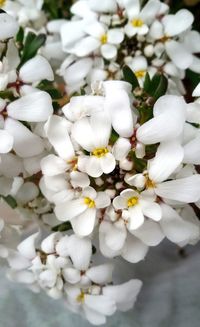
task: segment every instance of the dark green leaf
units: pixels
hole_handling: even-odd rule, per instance
[[[20,27],[18,32],[16,36],[16,41],[21,44],[22,42],[23,44],[24,34],[24,29],[21,27]]]
[[[31,32],[29,32],[26,38],[20,63],[19,68],[27,61],[32,58],[36,55],[40,47],[44,44],[46,40],[46,36],[45,34],[41,34],[37,35]]]
[[[146,92],[148,93],[151,86],[151,81],[148,71],[145,76],[144,85],[143,87]]]
[[[133,72],[128,66],[124,66],[123,69],[123,73],[124,79],[125,81],[130,83],[132,86],[133,91],[136,87],[139,87],[139,83],[137,79],[137,78]]]
[[[71,223],[67,221],[68,222],[65,222],[61,224],[57,225],[52,228],[52,231],[57,232],[55,231],[59,231],[62,232],[67,231],[72,229]]]
[[[166,93],[168,86],[168,82],[167,78],[163,75],[161,75],[159,84],[156,89],[153,95],[154,99],[156,99],[156,100],[160,97],[166,94]]]
[[[13,209],[17,207],[17,203],[16,200],[11,196],[9,195],[5,197],[3,195],[3,198],[12,209],[13,207]]]

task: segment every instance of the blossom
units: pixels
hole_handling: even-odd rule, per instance
[[[125,7],[129,20],[128,24],[125,27],[125,33],[129,36],[127,37],[132,37],[136,34],[140,35],[144,35],[148,33],[149,28],[148,26],[152,23],[156,16],[159,12],[160,8],[160,2],[156,0],[152,0],[148,1],[146,5],[142,8],[142,11],[140,8],[140,4],[139,0],[129,1],[124,0],[123,2],[125,6]]]
[[[76,142],[82,146],[82,148],[90,153],[91,156],[83,155],[78,158],[78,168],[86,172],[93,177],[100,177],[103,173],[107,174],[114,170],[116,163],[115,159],[113,155],[109,150],[108,145],[109,140],[111,131],[111,125],[108,118],[100,112],[99,114],[93,115],[89,118],[83,118],[75,123],[72,128],[72,135]]]
[[[152,219],[158,222],[161,218],[161,210],[159,204],[155,203],[155,198],[150,195],[149,197],[147,191],[144,195],[143,193],[139,194],[139,193],[131,189],[127,189],[123,191],[122,191],[120,195],[113,200],[113,204],[116,210],[122,210],[122,215],[124,218],[128,220],[128,227],[130,231],[136,229],[142,225],[144,221],[144,216],[145,216]]]
[[[82,190],[82,194],[77,198],[58,204],[55,208],[55,213],[59,220],[65,221],[70,220],[73,227],[75,233],[81,236],[86,236],[92,233],[96,222],[97,214],[98,209],[104,208],[110,205],[110,197],[103,192],[96,192],[92,187],[88,187]]]

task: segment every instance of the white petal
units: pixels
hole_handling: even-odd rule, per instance
[[[111,132],[111,124],[109,118],[104,114],[106,113],[101,111],[93,114],[90,119],[90,122],[93,133],[93,140],[95,147],[106,147],[108,144]]]
[[[59,204],[55,207],[55,213],[58,219],[62,221],[67,221],[74,218],[75,217],[84,212],[87,208],[87,207],[84,203],[83,199],[75,199],[73,200]]]
[[[116,1],[112,0],[106,1],[108,0],[101,0],[103,1],[95,0],[89,0],[89,5],[92,11],[97,12],[103,13],[101,12],[108,13],[113,13],[115,12],[117,8]]]
[[[6,13],[0,13],[0,24],[1,28],[0,33],[0,40],[4,40],[9,38],[14,37],[17,32],[19,28],[19,26],[16,20],[11,16]]]
[[[31,260],[35,258],[36,254],[36,250],[35,245],[37,239],[39,235],[38,231],[37,233],[34,234],[30,236],[20,243],[17,248],[21,255]]]
[[[89,36],[82,39],[82,40],[77,43],[73,51],[76,56],[81,57],[82,57],[86,56],[90,54],[100,47],[100,43],[101,44],[99,40]]]
[[[50,117],[48,121],[45,125],[47,136],[50,142],[54,147],[56,151],[60,157],[66,160],[72,159],[74,156],[74,151],[73,146],[70,139],[67,128],[68,126],[66,119],[63,118],[55,115],[54,115]]]
[[[108,174],[112,172],[115,168],[116,162],[114,157],[113,154],[109,153],[108,153],[106,155],[99,159],[100,160],[100,164],[103,172],[106,174]]]
[[[45,79],[51,81],[55,80],[54,79],[54,74],[52,69],[49,63],[45,58],[40,55],[36,55],[36,56],[29,60],[21,67],[19,72],[19,76],[22,81],[26,83],[31,83],[38,82]]]
[[[121,196],[116,196],[118,197],[115,197],[113,201],[113,205],[116,210],[119,210],[127,208],[127,199]]]
[[[138,205],[136,205],[128,209],[130,216],[128,224],[128,229],[131,231],[135,230],[141,226],[143,224],[144,220],[144,215],[143,215],[141,207]]]
[[[108,43],[115,44],[119,44],[123,41],[124,37],[124,35],[123,30],[115,28],[111,29],[110,29],[107,34],[108,38]]]
[[[170,58],[178,68],[182,69],[186,69],[191,65],[193,61],[193,57],[191,53],[180,43],[176,41],[172,40],[168,41],[167,40],[165,47],[166,45],[166,51],[168,55]]]
[[[33,201],[39,194],[39,188],[34,184],[36,183],[30,182],[25,182],[20,188],[16,195],[16,199],[19,204],[24,205],[29,203],[27,202]]]
[[[200,163],[200,136],[197,137],[188,143],[184,146],[184,157],[183,162],[185,163],[199,165]]]
[[[0,129],[0,141],[1,139],[0,146],[0,153],[7,153],[12,149],[13,143],[13,136],[11,135],[5,130]]]
[[[155,0],[152,0],[148,1],[141,11],[140,14],[140,18],[145,21],[145,23],[149,24],[153,22],[154,19],[155,21],[156,16],[159,12],[160,8],[160,1]]]
[[[165,34],[170,36],[174,36],[179,34],[187,30],[192,24],[194,20],[194,17],[191,12],[185,9],[181,9],[183,10],[179,10],[175,15],[171,15],[165,16],[162,20],[163,25],[164,23],[165,30]]]
[[[88,306],[84,306],[83,308],[86,319],[91,323],[89,324],[100,325],[104,324],[106,323],[106,319],[105,315],[102,314],[97,312],[97,311],[87,307]]]
[[[74,63],[65,70],[64,75],[64,79],[66,83],[71,85],[74,84],[75,84],[81,81],[87,76],[91,69],[92,68],[93,62],[91,58],[85,58],[74,62]]]
[[[192,123],[196,123],[200,124],[200,104],[197,102],[192,102],[194,103],[189,103],[187,106],[187,114],[186,118],[188,122]],[[195,96],[194,94],[193,96]]]
[[[15,251],[11,250],[9,250],[9,254],[7,258],[9,264],[11,268],[15,269],[16,270],[20,270],[28,268],[31,264],[30,261],[19,253]]]
[[[198,175],[194,175],[189,177],[178,179],[179,180],[168,181],[161,184],[158,184],[156,189],[155,190],[156,194],[162,197],[169,199],[183,202],[188,203],[190,203],[198,201],[200,197],[200,176]]]
[[[73,264],[76,269],[84,271],[87,270],[91,259],[92,249],[92,247],[90,239],[86,238],[81,238],[75,235],[71,235],[69,239],[68,244],[69,254],[72,260]]]
[[[131,110],[129,97],[126,91],[124,90],[114,89],[106,96],[105,103],[105,110],[110,114],[113,127],[118,134],[123,137],[130,137],[133,133],[133,125],[134,123],[132,114]],[[134,120],[136,120],[136,116],[135,118]]]
[[[82,38],[85,34],[83,30],[85,23],[84,21],[79,20],[77,21],[73,21],[67,22],[61,26],[61,30],[60,31],[61,35],[61,39],[64,52],[65,51],[69,51],[67,50],[74,46],[74,44]]]
[[[42,241],[41,246],[42,251],[43,251],[48,254],[54,253],[55,252],[55,248],[56,244],[62,236],[61,233],[57,232],[51,234]]]
[[[72,128],[72,135],[73,137],[76,141],[78,143],[86,150],[90,152],[93,150],[94,150],[95,146],[93,141],[94,137],[94,133],[93,132],[88,118],[83,118],[75,123]]]
[[[80,275],[80,271],[76,269],[69,267],[64,269],[63,268],[62,272],[64,279],[71,284],[75,284],[79,282],[80,282],[81,277]]]
[[[57,175],[65,172],[67,167],[66,162],[62,159],[52,154],[50,154],[41,160],[41,168],[44,175],[51,176]]]
[[[112,276],[113,270],[114,268],[112,264],[103,264],[101,265],[89,268],[86,273],[86,277],[87,275],[94,283],[99,284],[103,284],[110,283],[112,280]]]
[[[21,123],[10,118],[7,118],[5,122],[5,129],[13,136],[14,140],[13,148],[16,153],[21,157],[25,158],[27,157],[31,157],[39,154],[43,152],[44,148],[43,142],[40,137],[34,134],[26,127]]]
[[[12,102],[7,106],[7,111],[9,116],[16,119],[24,121],[33,122],[41,122],[46,121],[53,112],[52,102],[51,98],[47,92],[42,91],[38,91],[24,96],[19,99]]]
[[[90,182],[89,178],[87,174],[76,171],[73,171],[70,173],[71,183],[74,188],[78,187],[85,188],[89,186]]]
[[[149,175],[150,179],[156,182],[161,182],[167,179],[175,170],[181,163],[183,159],[184,153],[183,147],[180,145],[178,141],[168,141],[170,142],[165,142],[161,143],[157,150],[156,154],[154,158],[148,162],[149,167],[148,168]]]
[[[122,249],[124,245],[126,240],[127,232],[123,221],[119,221],[115,223],[114,224],[102,222],[101,225],[100,232],[104,232],[105,236],[105,240],[104,241],[107,247],[114,251],[118,251]],[[107,227],[107,231],[106,229]]]
[[[97,196],[95,199],[95,203],[97,208],[104,208],[109,206],[110,204],[110,197],[104,192],[99,192],[98,191]]]
[[[116,160],[121,160],[125,158],[128,154],[131,148],[131,145],[129,140],[125,138],[119,137],[115,143],[113,147],[113,153]]]
[[[200,96],[200,81],[194,90],[192,95],[193,97],[197,97]]]
[[[159,221],[161,219],[162,215],[160,205],[157,203],[148,201],[144,201],[140,200],[140,205],[141,203],[143,213],[146,217],[150,218],[155,221]]]
[[[155,246],[159,244],[164,239],[164,235],[158,223],[155,222],[151,220],[146,220],[140,228],[134,231],[134,235],[139,238],[142,242],[149,246]]]
[[[87,164],[85,168],[86,168],[86,172],[87,172],[89,176],[95,177],[99,177],[103,174],[103,170],[102,170],[100,158],[94,157],[96,156],[92,156],[88,158]]]
[[[116,46],[115,46],[111,44],[105,44],[101,46],[101,53],[104,58],[108,60],[110,60],[116,57],[117,53],[117,49]]]
[[[163,217],[161,221],[160,220],[160,225],[163,231],[163,232],[170,241],[176,243],[182,242],[189,239],[191,231],[191,227],[192,227],[189,221],[186,221],[181,218],[176,211],[169,206],[165,204],[161,204],[162,209]]]
[[[121,307],[124,303],[129,302],[130,306],[129,309],[133,306],[136,300],[138,293],[139,293],[142,286],[142,282],[137,279],[133,279],[125,283],[118,285],[113,285],[107,286],[103,288],[103,294],[109,298],[115,301],[117,304],[118,309],[121,309]]]
[[[138,15],[140,11],[140,1],[138,0],[123,0],[123,4],[126,10],[128,17],[131,19],[138,16]]]
[[[122,257],[129,262],[134,263],[136,263],[144,259],[148,251],[148,246],[141,241],[133,235],[129,234],[127,237],[127,239],[122,251]]]
[[[71,221],[73,229],[76,234],[80,236],[86,236],[91,234],[94,228],[96,216],[96,209],[94,208],[90,208],[86,210],[78,216],[77,216]]]
[[[86,306],[98,312],[99,313],[106,315],[112,315],[116,310],[116,306],[114,300],[106,296],[102,295],[94,296],[96,295],[85,295],[84,300]]]

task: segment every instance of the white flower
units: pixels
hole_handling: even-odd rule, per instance
[[[126,189],[120,193],[120,195],[113,199],[113,205],[116,210],[122,210],[122,217],[128,221],[128,229],[131,231],[136,229],[140,227],[144,222],[145,216],[154,220],[158,222],[161,218],[161,210],[159,204],[155,202],[155,197],[150,194],[146,193],[139,193],[131,189]]]
[[[111,132],[111,125],[106,115],[102,113],[92,115],[90,118],[84,118],[78,121],[73,125],[72,130],[72,136],[76,141],[82,148],[91,154],[87,156],[85,155],[78,157],[78,168],[86,172],[89,176],[96,177],[100,177],[103,173],[107,174],[113,171],[116,164],[115,159],[113,155],[109,150],[108,145]]]
[[[123,0],[123,3],[125,7],[129,20],[128,24],[125,27],[125,33],[129,36],[127,37],[132,37],[137,34],[140,35],[144,35],[148,33],[149,28],[148,26],[152,23],[156,16],[159,12],[160,8],[160,2],[156,0],[152,0],[148,1],[146,5],[142,8],[142,11],[140,8],[140,1],[138,0],[132,0],[134,1],[127,0]]]
[[[98,208],[99,209],[109,206],[110,202],[109,196],[102,192],[97,192],[91,187],[89,187],[84,189],[79,197],[63,203],[59,204],[55,207],[55,213],[59,220],[66,221],[70,221],[72,225],[74,231],[77,235],[84,236],[91,234],[94,228],[96,221]]]

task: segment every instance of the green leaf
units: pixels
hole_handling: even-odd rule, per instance
[[[68,221],[66,222],[65,222],[61,224],[57,225],[52,228],[52,231],[57,232],[55,231],[59,231],[62,232],[67,231],[72,229],[71,223]]]
[[[145,76],[144,85],[143,86],[144,90],[148,93],[151,86],[151,81],[148,71]]]
[[[163,75],[161,75],[159,84],[158,85],[153,95],[154,99],[156,99],[156,100],[162,96],[165,95],[168,87],[168,82],[167,78]]]
[[[7,197],[3,196],[2,197],[7,203],[10,207],[14,209],[15,208],[17,207],[17,203],[15,199],[10,195],[6,196]]]
[[[151,82],[149,86],[148,93],[152,96],[154,95],[155,91],[157,88],[160,82],[161,76],[161,74],[157,73],[156,73],[151,80]]]
[[[21,27],[20,27],[18,32],[16,36],[16,41],[21,44],[22,42],[23,44],[24,34],[24,29]]]
[[[123,73],[124,79],[125,81],[130,83],[132,86],[133,91],[136,87],[139,87],[139,83],[136,76],[135,75],[131,69],[130,69],[127,65],[123,67]]]
[[[20,68],[25,62],[34,57],[37,53],[40,47],[45,44],[46,39],[46,35],[45,34],[41,34],[37,35],[32,32],[29,32],[25,40],[25,42],[22,55],[20,64],[18,68]]]

